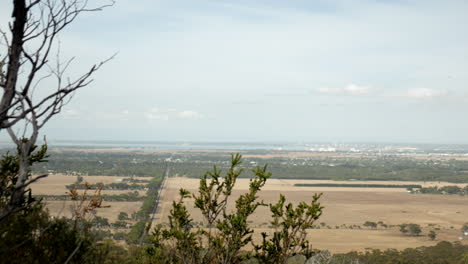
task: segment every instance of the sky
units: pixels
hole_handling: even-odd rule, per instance
[[[117,0],[113,7],[81,16],[60,36],[62,58],[76,57],[69,73],[73,76],[88,69],[91,65],[117,53],[94,77],[94,82],[76,93],[70,103],[42,131],[50,139],[168,141],[267,141],[314,142],[402,142],[425,143],[468,143],[468,36],[466,29],[468,22],[468,0],[408,0],[256,0]],[[0,5],[0,24],[3,29],[11,11],[5,0]]]

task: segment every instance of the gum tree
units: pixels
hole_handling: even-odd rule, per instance
[[[16,154],[5,158],[4,166],[17,166],[15,174],[2,174],[0,185],[1,204],[0,211],[0,223],[4,223],[10,215],[29,207],[35,200],[30,198],[29,185],[48,175],[31,176],[31,167],[34,162],[45,161],[47,149],[45,145],[39,148],[37,143],[40,131],[51,118],[60,113],[63,107],[71,98],[74,92],[90,84],[93,76],[107,60],[103,61],[92,66],[86,72],[70,77],[67,72],[75,58],[63,60],[60,56],[60,46],[58,40],[61,33],[83,13],[99,11],[108,6],[113,5],[113,1],[103,2],[93,7],[85,0],[12,0],[11,20],[8,25],[8,30],[0,29],[0,86],[2,90],[0,102],[0,133],[7,133],[16,147]],[[1,169],[12,171],[6,167]]]

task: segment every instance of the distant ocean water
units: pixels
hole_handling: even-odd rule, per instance
[[[127,148],[132,149],[136,148],[141,149],[152,149],[175,150],[189,150],[193,149],[216,150],[306,150],[311,147],[305,145],[284,143],[253,143],[249,142],[245,143],[221,142],[142,142],[110,141],[57,141],[48,143],[53,147],[89,148]]]
[[[331,152],[403,152],[430,153],[468,153],[468,145],[464,144],[416,144],[394,143],[328,143],[322,142],[318,143],[300,142],[194,142],[182,141],[178,142],[174,141],[100,141],[96,140],[84,141],[62,140],[48,140],[49,147],[66,148],[120,148],[124,149],[161,150],[230,150],[277,151],[281,150],[288,151],[308,151]],[[8,141],[0,141],[0,148],[10,148],[14,146]]]

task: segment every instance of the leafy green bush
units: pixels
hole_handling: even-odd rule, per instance
[[[253,257],[263,263],[285,263],[286,259],[294,254],[310,252],[310,246],[306,238],[306,232],[320,216],[323,208],[318,201],[321,195],[314,195],[310,204],[302,202],[295,207],[290,203],[286,203],[285,197],[281,194],[278,202],[269,206],[273,218],[271,223],[275,230],[270,239],[264,232],[262,243],[258,245],[253,244],[252,239],[254,231],[249,225],[248,219],[259,206],[268,206],[262,201],[258,201],[258,193],[271,176],[266,166],[253,169],[254,176],[250,181],[249,190],[235,199],[235,208],[232,212],[227,210],[228,201],[237,179],[244,170],[239,168],[242,162],[241,155],[237,154],[231,156],[231,165],[223,178],[215,165],[212,171],[208,171],[200,180],[198,193],[192,194],[182,188],[179,193],[179,200],[173,202],[169,217],[169,227],[156,226],[151,238],[152,244],[146,248],[146,262],[153,263],[237,263],[243,259]],[[207,224],[207,228],[197,228],[186,207],[185,202],[186,198],[193,198],[195,202],[195,208],[199,209]],[[255,254],[241,252],[242,248],[251,242],[255,249]]]

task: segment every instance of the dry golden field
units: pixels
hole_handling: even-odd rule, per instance
[[[70,176],[62,174],[52,174],[47,177],[42,179],[37,182],[31,185],[31,189],[35,195],[61,195],[66,194],[67,190],[65,186],[71,184],[75,182],[77,178],[76,176]],[[103,176],[83,176],[84,182],[87,182],[91,184],[98,183],[105,183],[103,184],[116,183],[120,179],[128,178],[130,177]],[[122,193],[133,192],[133,190],[103,190],[101,194],[120,194]],[[143,180],[149,180],[153,178],[149,177],[138,177],[138,179]],[[145,190],[138,191],[140,195],[145,195],[146,191]]]
[[[442,240],[453,241],[458,240],[460,227],[463,223],[468,222],[468,198],[454,195],[434,195],[412,194],[407,193],[405,189],[375,188],[311,187],[295,187],[294,183],[327,183],[335,181],[311,180],[292,180],[270,179],[260,194],[260,199],[266,202],[276,202],[280,193],[285,195],[288,201],[295,203],[302,201],[308,201],[314,193],[323,192],[321,203],[325,206],[324,213],[318,222],[323,222],[332,229],[326,228],[311,230],[309,235],[312,243],[316,248],[328,249],[334,252],[346,252],[352,250],[363,250],[367,248],[394,248],[401,249],[412,247],[433,245]],[[168,179],[165,189],[162,194],[162,199],[155,222],[163,224],[167,222],[167,218],[172,201],[177,198],[179,188],[185,188],[192,192],[196,191],[198,186],[198,180],[178,177]],[[336,226],[362,225],[366,221],[382,221],[388,225],[397,225],[405,223],[413,223],[420,224],[423,228],[423,234],[418,237],[405,236],[400,233],[398,227],[388,228],[379,227],[375,230],[365,228],[361,229],[336,228]],[[268,223],[270,214],[266,208],[260,208],[250,219],[252,226],[259,231],[269,232]],[[233,199],[248,189],[248,179],[239,179],[233,194]],[[431,224],[440,229],[436,241],[431,241],[426,235]],[[188,207],[196,223],[202,221],[201,215],[193,206],[193,201],[188,200]],[[411,182],[427,186],[453,184],[445,183]],[[410,184],[410,182],[393,182],[385,181],[384,184]],[[380,183],[378,182],[358,182],[362,183]],[[233,209],[233,202],[228,207]]]
[[[68,191],[65,186],[74,183],[76,180],[76,176],[69,176],[61,174],[52,174],[45,178],[41,179],[37,182],[31,185],[32,193],[36,195],[64,195]],[[140,208],[143,202],[108,202],[104,201],[104,205],[109,205],[109,208],[102,208],[97,210],[97,215],[103,217],[108,218],[110,222],[116,221],[119,212],[127,212],[129,216],[132,212],[137,212]],[[71,211],[70,207],[73,205],[73,201],[46,201],[46,206],[53,217],[54,216],[59,217],[63,216],[67,217],[71,216]],[[118,182],[115,180],[123,179],[129,177],[103,176],[83,176],[84,180],[89,183],[105,183],[105,184]],[[101,194],[119,194],[123,193],[134,192],[134,190],[103,190]],[[144,196],[147,192],[144,190],[138,190],[140,196]],[[139,177],[138,179],[150,180],[152,177]]]
[[[117,217],[120,212],[125,212],[130,216],[133,212],[137,212],[140,208],[143,202],[105,202],[104,200],[103,205],[106,206],[111,206],[107,208],[97,208],[97,215],[101,217],[108,218],[110,222],[114,222],[118,220]],[[59,217],[65,216],[66,217],[71,217],[72,207],[74,202],[70,201],[46,201],[46,206],[52,216]]]
[[[314,193],[323,192],[321,203],[325,206],[324,213],[317,223],[325,223],[325,228],[309,230],[309,238],[315,248],[328,249],[334,252],[347,252],[351,250],[364,250],[368,248],[392,248],[403,249],[409,247],[426,246],[433,245],[442,240],[457,241],[460,234],[459,230],[462,224],[468,221],[468,197],[461,196],[410,194],[404,189],[388,188],[355,188],[333,187],[298,187],[293,185],[299,183],[344,183],[330,180],[292,180],[270,179],[260,194],[260,198],[266,202],[276,202],[281,192],[290,202],[308,201]],[[166,186],[162,193],[162,198],[155,223],[167,223],[167,218],[172,201],[177,198],[179,188],[185,188],[192,192],[196,191],[198,187],[198,179],[178,177],[168,179]],[[32,185],[33,194],[60,195],[67,193],[66,185],[76,182],[76,177],[59,174],[55,174],[43,179]],[[105,202],[110,208],[98,209],[97,215],[108,218],[110,222],[115,222],[120,211],[130,214],[139,210],[143,202]],[[398,227],[369,229],[362,226],[365,221],[382,222],[388,225],[398,225],[404,223],[417,223],[423,227],[423,235],[418,237],[405,236],[400,233]],[[268,209],[261,207],[250,219],[252,227],[256,229],[256,233],[273,231],[268,228],[269,214]],[[46,205],[53,216],[70,216],[71,212],[70,206],[72,202],[56,201],[47,201]],[[351,181],[347,183],[390,184],[419,184],[423,186],[430,186],[457,185],[452,183],[440,182],[362,181],[356,182]],[[83,176],[85,181],[91,183],[113,183],[126,177],[106,176]],[[238,179],[231,201],[248,189],[248,179]],[[201,223],[202,219],[200,214],[193,206],[193,201],[188,200],[188,207],[195,221]],[[437,231],[438,236],[435,241],[431,241],[426,235],[429,230],[436,227],[441,229]],[[103,194],[116,194],[130,192],[127,190],[104,190]],[[364,229],[349,229],[354,225],[359,225]],[[144,195],[146,191],[139,191],[140,195]],[[230,203],[228,208],[232,209],[234,204]]]

